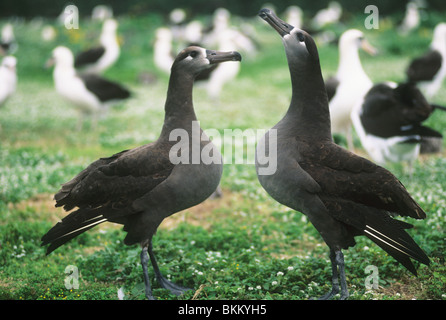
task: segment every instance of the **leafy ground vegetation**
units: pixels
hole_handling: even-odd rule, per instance
[[[124,233],[119,225],[105,224],[79,236],[48,256],[40,245],[40,237],[66,213],[54,207],[52,196],[64,182],[94,160],[156,139],[163,121],[163,108],[168,78],[153,67],[152,48],[155,29],[163,24],[160,16],[151,15],[142,17],[119,17],[122,46],[121,60],[105,75],[127,85],[133,92],[133,98],[114,109],[94,128],[88,125],[80,132],[76,131],[77,113],[55,93],[51,71],[42,67],[57,43],[67,45],[74,51],[87,47],[98,36],[99,24],[81,18],[79,30],[67,30],[57,25],[58,35],[54,42],[45,43],[40,40],[40,32],[44,24],[51,21],[15,21],[15,30],[20,46],[17,52],[19,81],[17,92],[0,111],[0,299],[34,300],[117,299],[120,288],[126,299],[144,299],[138,246],[123,246]],[[330,289],[330,267],[327,248],[316,231],[303,215],[279,204],[270,198],[259,185],[253,164],[225,164],[222,181],[223,197],[210,200],[166,219],[153,241],[162,271],[169,279],[194,289],[177,298],[154,284],[154,295],[162,300],[181,299],[307,299],[325,294]],[[410,233],[431,259],[431,266],[418,265],[418,277],[414,277],[378,247],[365,238],[357,238],[357,246],[345,252],[347,278],[352,299],[363,300],[429,299],[446,300],[445,230],[446,226],[446,160],[444,153],[419,158],[410,175],[406,164],[391,164],[387,167],[399,178],[428,214],[425,221],[410,221],[414,226]],[[280,38],[259,19],[254,17],[248,21],[256,32],[260,47],[256,54],[244,53],[241,72],[237,79],[227,85],[219,101],[211,101],[202,87],[195,87],[194,94],[196,112],[203,128],[228,129],[268,129],[282,117],[289,103],[290,91],[289,75]],[[364,68],[374,82],[404,80],[404,69],[411,58],[423,52],[430,42],[432,28],[442,17],[433,15],[419,29],[406,38],[395,34],[395,19],[381,19],[379,30],[364,30],[369,40],[380,51],[376,57],[361,54]],[[335,73],[338,61],[338,51],[335,45],[320,45],[320,54],[324,76]],[[377,266],[379,273],[379,289],[369,290],[365,287],[368,265]],[[445,132],[446,114],[436,113],[427,121],[432,128]],[[360,15],[334,31],[338,34],[350,27],[365,29]],[[75,267],[79,275],[78,288],[67,282]],[[433,99],[440,104],[446,104],[446,87]],[[365,155],[357,139],[355,152]],[[147,84],[140,79],[149,75],[154,80]]]

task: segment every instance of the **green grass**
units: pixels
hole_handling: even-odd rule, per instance
[[[0,111],[0,299],[48,300],[103,299],[117,299],[117,290],[122,287],[127,299],[144,299],[138,246],[124,246],[122,242],[125,235],[120,226],[111,224],[102,225],[79,236],[48,256],[40,245],[40,237],[66,213],[55,207],[52,196],[62,184],[95,159],[157,139],[163,120],[163,109],[168,77],[154,69],[151,47],[155,28],[162,24],[159,15],[145,17],[121,17],[119,30],[124,42],[121,59],[105,76],[124,82],[134,93],[132,99],[115,109],[95,127],[76,132],[77,113],[54,92],[51,71],[42,67],[56,44],[64,44],[77,51],[91,43],[97,35],[98,25],[82,19],[81,29],[70,31],[60,28],[57,41],[45,44],[39,38],[42,25],[35,22],[16,23],[16,35],[21,44],[17,53],[19,81],[17,92]],[[301,213],[289,209],[272,200],[260,186],[253,165],[226,164],[222,178],[223,198],[210,200],[166,219],[154,239],[154,246],[162,272],[172,280],[194,289],[179,297],[174,297],[154,283],[154,295],[160,299],[307,299],[325,294],[330,289],[330,268],[327,248],[316,231]],[[443,154],[420,158],[415,164],[413,174],[409,175],[404,164],[388,165],[428,214],[425,221],[409,221],[416,226],[409,232],[431,258],[431,267],[417,265],[419,276],[415,278],[366,238],[358,238],[356,247],[345,252],[348,281],[352,299],[446,299],[445,229],[446,225],[446,161]],[[241,72],[237,79],[226,86],[219,102],[210,101],[202,87],[194,88],[195,109],[203,128],[228,129],[268,129],[282,117],[288,106],[290,95],[289,74],[282,45],[278,36],[259,19],[251,21],[257,30],[262,47],[254,58],[244,53]],[[429,27],[439,18],[434,16],[410,38],[395,37],[390,21],[384,22],[379,30],[365,32],[372,44],[381,51],[375,58],[361,53],[364,67],[373,81],[401,80],[409,58],[422,52],[430,40]],[[333,46],[319,46],[324,76],[334,74],[338,62],[337,48]],[[368,264],[379,267],[380,289],[367,292],[364,284]],[[66,289],[64,281],[68,275],[64,269],[70,265],[76,266],[80,272],[79,289]],[[427,123],[442,132],[446,126],[446,114],[436,113]],[[153,73],[158,81],[149,85],[139,83],[138,78],[141,73]],[[446,91],[444,86],[434,102],[446,104]],[[347,26],[361,28],[361,21],[358,17]],[[356,139],[357,153],[365,154]]]

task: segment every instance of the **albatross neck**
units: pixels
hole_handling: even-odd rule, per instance
[[[288,62],[290,71],[292,87],[292,96],[290,106],[284,119],[292,122],[293,134],[298,135],[310,135],[316,138],[323,139],[332,139],[328,100],[319,62],[319,60],[309,59],[297,59],[294,57],[288,57]]]
[[[168,130],[169,132],[174,129],[179,128],[187,129],[191,127],[192,122],[197,120],[194,110],[193,103],[193,86],[195,77],[189,73],[173,68],[170,77],[165,106],[165,116],[163,130]]]
[[[339,67],[337,71],[337,77],[340,79],[345,79],[343,78],[353,75],[351,74],[356,74],[356,75],[360,73],[362,77],[367,77],[361,63],[359,56],[358,48],[352,45],[348,46],[346,45],[342,45],[339,51]]]

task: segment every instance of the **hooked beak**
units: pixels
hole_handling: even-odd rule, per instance
[[[235,51],[226,52],[211,50],[206,50],[206,57],[209,61],[211,65],[213,64],[217,64],[222,62],[231,61],[241,61],[242,59],[241,54]]]
[[[378,52],[378,50],[371,45],[366,39],[363,39],[361,43],[361,49],[372,56],[375,56]]]
[[[266,8],[261,10],[260,11],[258,15],[277,31],[281,37],[282,37],[290,33],[294,28],[293,26],[289,24],[277,17],[274,13],[274,12],[269,9]]]

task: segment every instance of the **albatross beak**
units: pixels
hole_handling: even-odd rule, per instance
[[[210,50],[206,50],[206,58],[209,60],[210,64],[215,64],[228,61],[241,61],[242,59],[241,54],[235,51],[226,52]]]
[[[363,41],[362,39],[361,46],[362,50],[364,50],[364,51],[372,56],[376,55],[378,52],[378,50],[371,45],[365,38]]]
[[[287,23],[276,16],[272,10],[264,8],[266,9],[261,9],[258,15],[275,29],[280,35],[282,37],[290,33],[294,28],[293,26]]]

